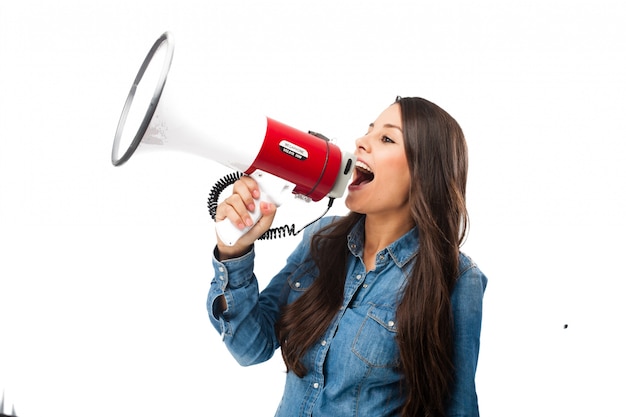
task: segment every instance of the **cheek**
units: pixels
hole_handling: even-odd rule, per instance
[[[410,184],[410,178],[411,178],[407,160],[404,156],[399,157],[401,156],[391,159],[387,162],[389,167],[394,167],[394,169],[388,171],[396,183],[403,186]]]
[[[398,191],[400,194],[408,197],[410,190],[411,183],[410,176],[407,174],[405,178],[402,179],[404,180],[398,181],[398,187],[399,187]]]
[[[399,169],[396,179],[396,190],[400,195],[409,197],[408,196],[411,184],[411,177],[406,160],[401,161],[397,161]]]

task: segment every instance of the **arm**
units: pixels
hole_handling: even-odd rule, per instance
[[[228,349],[238,362],[243,365],[250,365],[268,360],[279,346],[275,333],[275,324],[279,317],[281,308],[287,301],[289,290],[288,279],[301,264],[308,254],[308,243],[312,228],[306,230],[302,242],[289,257],[286,265],[260,294],[257,279],[254,273],[254,241],[270,227],[276,210],[276,205],[260,202],[262,217],[253,227],[232,246],[225,245],[218,239],[212,262],[215,272],[208,295],[207,308],[212,324],[222,335]],[[230,221],[241,229],[250,224],[249,210],[254,210],[255,200],[260,194],[255,181],[247,176],[234,184],[233,194],[217,207],[216,221]]]
[[[215,272],[215,276],[211,283],[207,301],[207,308],[211,322],[216,329],[222,334],[224,342],[235,359],[242,365],[250,365],[262,362],[272,357],[278,343],[274,334],[274,325],[280,308],[277,302],[263,306],[259,305],[259,296],[258,283],[253,271],[255,252],[253,248],[249,252],[240,257],[220,262],[215,255],[212,262]]]
[[[478,417],[479,413],[475,382],[475,376],[477,367],[480,343],[480,337],[482,318],[482,301],[487,282],[487,279],[477,266],[467,259],[468,265],[459,278],[453,291],[452,298],[455,338],[455,383],[450,400],[447,417]]]
[[[261,362],[268,359],[272,356],[277,344],[273,339],[273,323],[277,314],[275,305],[266,312],[257,308],[259,295],[257,281],[253,272],[254,258],[253,244],[271,225],[276,209],[274,205],[259,201],[262,217],[258,223],[236,242],[235,246],[229,246],[223,243],[218,236],[212,262],[215,272],[207,300],[207,307],[212,324],[222,335],[227,345],[237,360],[244,365]],[[255,209],[260,193],[257,183],[251,177],[243,177],[233,185],[233,194],[221,203],[216,209],[216,221],[229,221],[242,230],[253,223],[250,214]],[[253,347],[262,343],[264,347],[261,351]]]
[[[256,182],[248,177],[244,177],[236,182],[233,188],[233,195],[219,205],[216,215],[216,221],[218,222],[230,220],[238,229],[242,230],[253,223],[250,213],[255,210],[256,201],[260,196],[260,191]],[[214,260],[222,261],[243,256],[251,250],[253,242],[269,228],[275,214],[276,207],[265,202],[261,202],[261,213],[263,218],[256,230],[252,230],[244,236],[233,246],[226,245],[221,240],[219,234],[217,234],[217,244],[214,254]],[[226,298],[222,295],[215,300],[213,308],[216,315],[220,315],[228,308]],[[223,271],[224,267],[223,265],[218,268]]]
[[[217,258],[217,248],[214,254],[213,261],[215,276],[211,283],[207,301],[207,308],[212,325],[222,334],[225,343],[230,352],[241,365],[250,365],[262,362],[272,357],[279,344],[275,332],[275,324],[279,317],[281,308],[287,301],[290,289],[287,280],[304,262],[308,253],[311,230],[305,230],[303,240],[288,258],[285,266],[271,281],[260,294],[256,276],[253,271],[255,254],[254,248],[240,257],[221,261]]]

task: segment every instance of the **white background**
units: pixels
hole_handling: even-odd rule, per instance
[[[426,97],[449,111],[464,128],[470,151],[469,206],[472,230],[464,249],[490,278],[485,298],[482,345],[477,384],[482,416],[623,415],[624,372],[623,240],[626,233],[625,219],[626,13],[620,1],[365,1],[146,1],[112,0],[105,2],[0,0],[0,388],[21,417],[273,415],[285,379],[279,355],[264,365],[241,369],[231,358],[207,318],[204,303],[211,276],[210,255],[215,239],[205,200],[212,183],[229,170],[207,160],[177,153],[137,159],[115,169],[110,162],[110,150],[118,117],[136,71],[152,43],[165,29],[175,34],[176,48],[172,70],[230,111],[244,104],[300,129],[321,131],[349,150],[368,125],[397,95]],[[264,286],[298,240],[259,243],[258,276]],[[276,222],[303,224],[326,206],[295,202],[284,205]],[[338,201],[334,213],[346,210]]]

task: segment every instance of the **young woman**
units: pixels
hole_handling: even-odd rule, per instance
[[[233,248],[218,242],[214,255],[215,278],[211,284],[207,305],[211,322],[222,334],[229,350],[242,366],[267,361],[279,347],[288,371],[284,394],[275,416],[479,416],[474,378],[478,359],[482,312],[482,300],[487,280],[471,259],[458,251],[468,223],[465,201],[467,170],[467,150],[462,130],[451,116],[435,104],[420,98],[399,98],[370,125],[366,135],[356,141],[357,167],[345,201],[350,213],[344,217],[328,217],[309,227],[284,267],[260,294],[254,272],[254,241],[270,227],[277,207],[261,201],[262,219]],[[233,194],[217,207],[216,219],[230,221],[241,228],[250,223],[249,212],[259,194],[256,183],[247,176],[234,185]]]

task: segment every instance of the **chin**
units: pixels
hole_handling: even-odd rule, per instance
[[[349,194],[346,198],[344,203],[347,209],[354,212],[358,210],[355,210],[355,207],[356,208],[352,201],[352,199],[350,195]]]
[[[360,214],[366,214],[364,209],[365,208],[356,204],[352,201],[350,201],[350,197],[348,196],[345,201],[345,205],[347,209],[353,212]]]

